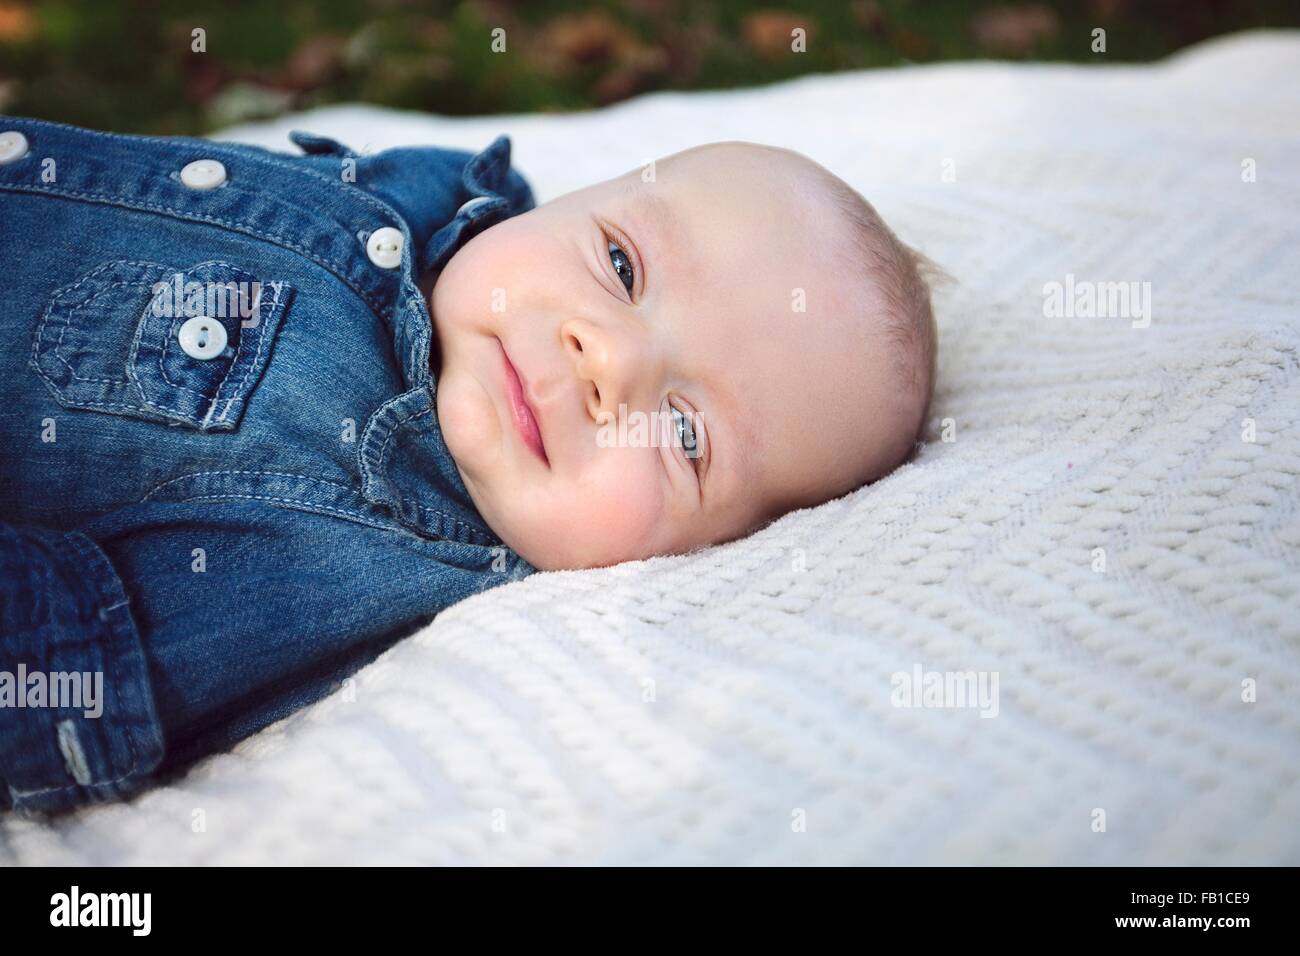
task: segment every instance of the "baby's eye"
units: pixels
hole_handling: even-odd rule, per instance
[[[631,259],[623,249],[612,240],[608,240],[608,249],[612,263],[618,275],[630,294],[632,290],[635,278]]]
[[[673,418],[677,439],[677,443],[683,450],[685,457],[692,460],[692,464],[696,466],[701,453],[692,416],[685,414],[670,404],[669,409]]]

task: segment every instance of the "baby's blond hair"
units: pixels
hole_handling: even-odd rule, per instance
[[[937,368],[938,333],[931,300],[931,281],[946,275],[924,255],[901,241],[860,193],[822,166],[814,165],[835,207],[843,214],[855,243],[854,261],[864,264],[865,276],[870,279],[884,304],[881,332],[890,349],[890,365],[897,380],[900,411],[908,422],[893,447],[887,450],[878,467],[864,479],[864,485],[890,472],[908,459],[921,442],[926,427],[933,398]]]

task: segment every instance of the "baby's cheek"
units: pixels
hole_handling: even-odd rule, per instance
[[[561,484],[551,490],[547,503],[549,532],[565,542],[566,549],[579,563],[592,565],[616,562],[644,554],[661,513],[661,502],[656,485],[635,468],[605,469],[581,481]]]
[[[469,374],[458,369],[445,376],[439,387],[436,399],[438,416],[444,440],[449,450],[459,466],[481,480],[487,479],[499,458],[502,439],[499,420],[491,399],[479,382]]]
[[[521,298],[526,300],[531,289],[540,282],[544,285],[555,281],[554,261],[538,248],[540,240],[530,240],[528,230],[520,230],[514,220],[508,220],[476,235],[457,252],[447,267],[459,266],[451,292],[455,298],[455,307],[480,322],[486,320],[494,324],[510,314]]]
[[[584,537],[598,553],[625,555],[632,553],[653,531],[658,508],[650,495],[641,489],[630,487],[619,493],[607,493],[603,495],[584,495],[578,506],[581,511],[580,519],[585,523]]]

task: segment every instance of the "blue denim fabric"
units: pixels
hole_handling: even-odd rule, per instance
[[[194,139],[122,136],[0,115],[0,129],[25,135],[28,153],[0,165],[0,705],[9,674],[10,706],[0,706],[0,808],[47,812],[125,796],[293,712],[339,685],[341,680],[456,601],[535,570],[497,539],[475,510],[439,432],[430,364],[432,322],[416,278],[436,273],[475,233],[534,206],[530,187],[510,166],[510,141],[502,135],[479,154],[436,148],[401,148],[364,156],[326,138],[294,132],[304,156]],[[216,316],[228,340],[220,354],[199,358],[183,345],[184,294],[162,309],[164,295],[192,281],[202,290],[258,281],[262,295]],[[28,674],[103,673],[103,711],[97,718],[74,706],[17,707],[13,691],[21,667]],[[385,268],[366,251],[371,235],[388,226],[403,238],[400,266]],[[183,180],[181,170],[198,159],[224,165],[225,184],[202,190]]]

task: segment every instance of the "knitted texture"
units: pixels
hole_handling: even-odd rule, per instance
[[[754,91],[652,95],[607,109],[571,115],[444,119],[359,107],[330,108],[223,135],[285,149],[288,129],[307,128],[359,149],[429,143],[477,149],[504,130],[540,202],[698,142],[735,138],[798,148],[860,188],[895,229],[958,279],[939,288],[940,380],[927,442],[915,461],[866,490],[784,518],[748,540],[692,554],[594,571],[538,575],[465,601],[383,656],[337,693],[127,804],[92,807],[51,823],[9,816],[0,823],[0,861],[24,863],[871,863],[1300,864],[1300,373],[1300,35],[1257,32],[1213,42],[1154,66],[961,64],[809,77]],[[1150,282],[1150,317],[1048,317],[1045,285]],[[997,676],[993,708],[899,706],[898,675],[919,671]]]

